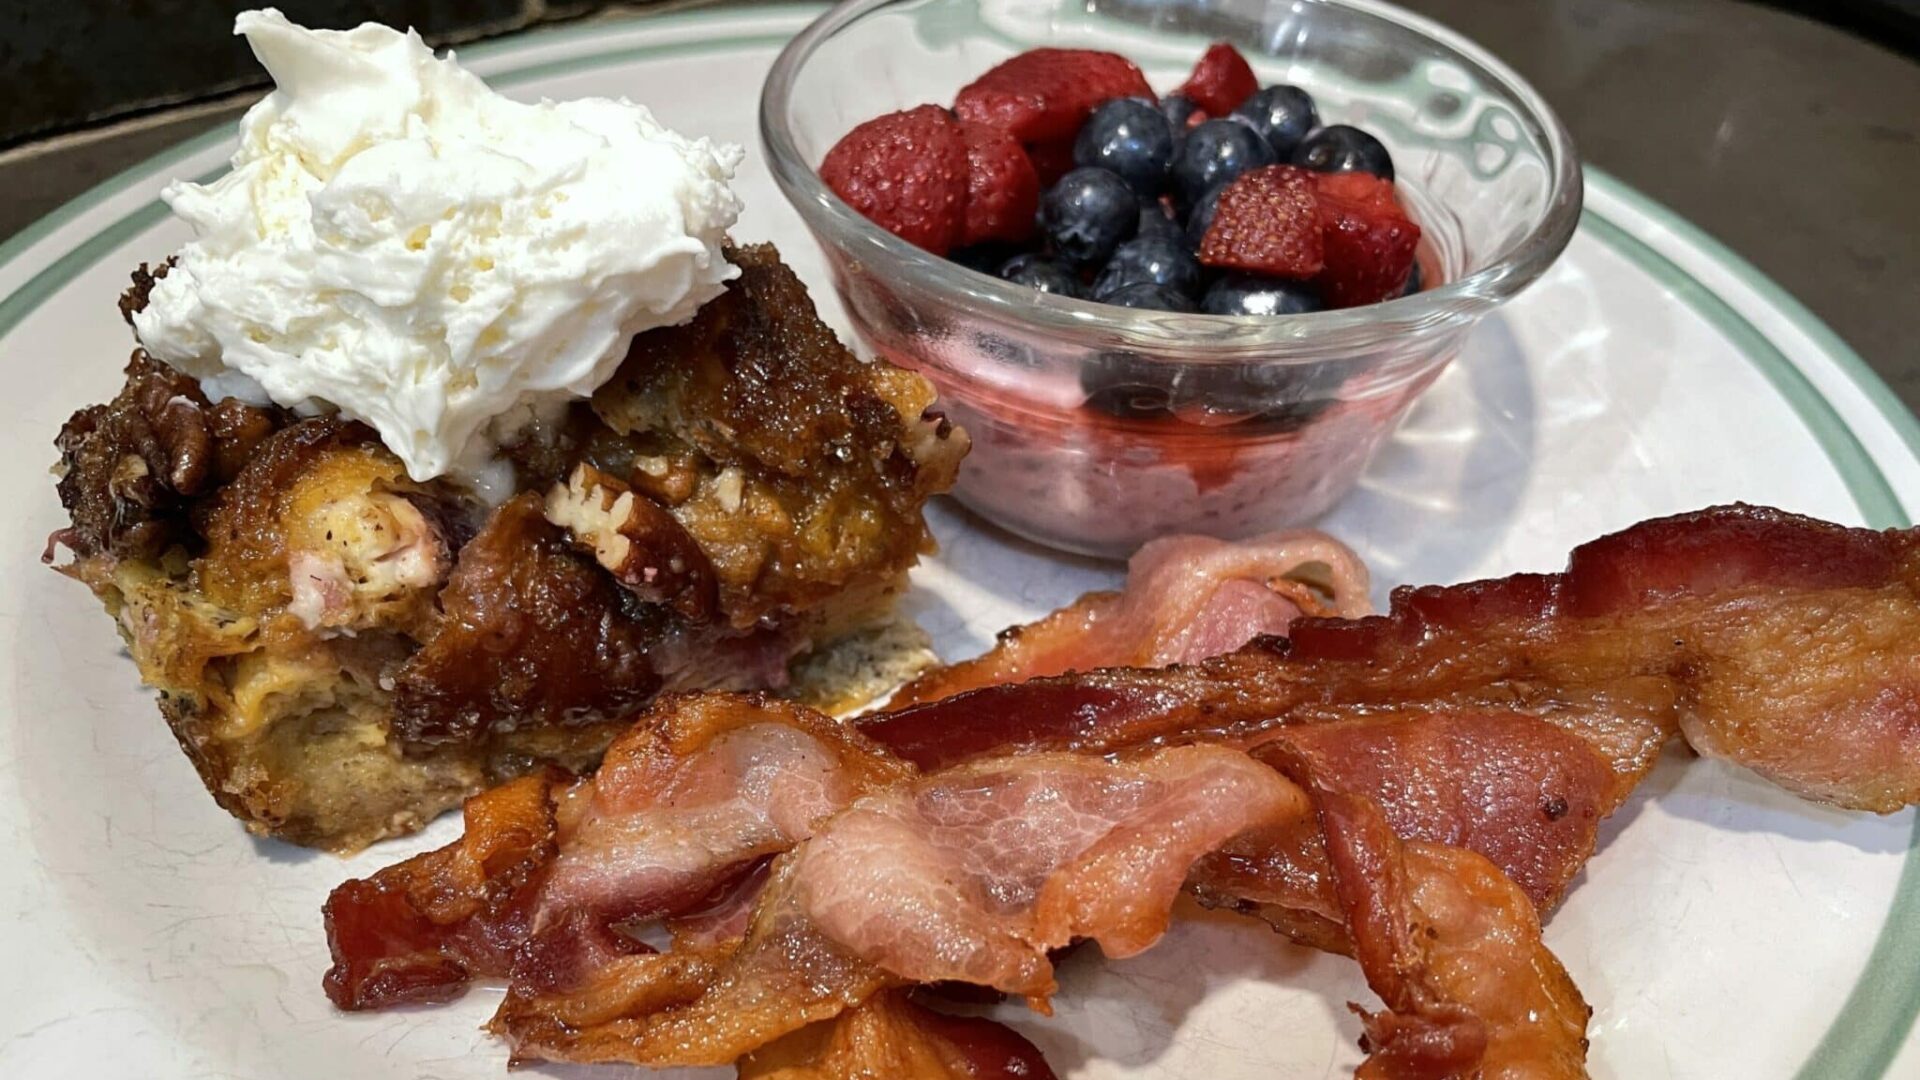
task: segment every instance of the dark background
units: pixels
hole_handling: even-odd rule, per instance
[[[241,0],[15,0],[0,48],[0,148],[58,131],[261,84],[262,76],[243,43],[231,35],[232,14],[260,4]],[[414,27],[435,44],[473,40],[545,22],[576,18],[602,9],[647,6],[591,0],[278,0],[277,4],[295,23],[340,29],[366,21]],[[1873,42],[1911,55],[1920,51],[1920,0],[1775,0],[1775,4],[1850,30]],[[1582,6],[1525,0],[1466,4],[1401,0],[1407,7],[1469,15],[1500,10],[1523,24],[1557,8],[1576,11]],[[1627,9],[1647,6],[1628,2],[1590,6],[1602,20],[1609,5]]]
[[[1911,406],[1920,406],[1915,283],[1920,281],[1920,7],[1920,0],[1848,0],[1754,3],[1743,0],[1398,0],[1476,39],[1512,64],[1547,97],[1569,126],[1585,159],[1673,208],[1752,261],[1815,311],[1874,365]],[[231,36],[231,14],[255,3],[181,0],[10,0],[0,46],[0,240],[112,173],[210,127],[230,125],[262,77],[243,43]],[[559,19],[607,16],[680,4],[609,4],[588,0],[279,0],[289,17],[309,25],[342,27],[370,19],[419,28],[435,44],[465,41]]]

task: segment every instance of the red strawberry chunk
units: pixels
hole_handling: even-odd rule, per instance
[[[1117,54],[1090,50],[1041,48],[1022,53],[992,68],[959,92],[953,109],[961,119],[1000,128],[1026,144],[1070,140],[1095,106],[1113,98],[1141,95],[1151,98],[1152,91],[1141,72],[1132,62]]]
[[[1325,266],[1315,280],[1323,299],[1330,308],[1345,308],[1383,301],[1401,295],[1411,270],[1421,231],[1395,200],[1393,183],[1363,172],[1313,174],[1318,191]]]
[[[1025,148],[1029,158],[1036,171],[1040,185],[1044,188],[1051,185],[1074,167],[1073,154],[1073,140],[1069,139],[1029,144]]]
[[[960,125],[968,162],[967,200],[963,224],[958,243],[963,246],[993,240],[1021,243],[1034,233],[1040,185],[1035,169],[1020,143],[1000,129],[963,121]]]
[[[1373,213],[1401,213],[1393,183],[1366,172],[1352,171],[1335,173],[1315,173],[1316,188],[1322,198],[1348,205],[1362,207]]]
[[[962,235],[968,194],[969,172],[967,147],[960,126],[944,108],[928,105],[884,115],[855,127],[828,152],[820,167],[820,176],[834,192],[856,210],[886,230],[934,254],[945,256]]]
[[[1196,65],[1188,81],[1178,90],[1212,116],[1226,116],[1259,88],[1257,77],[1246,60],[1230,43],[1218,42],[1209,47]]]
[[[1322,225],[1312,172],[1290,165],[1274,165],[1248,171],[1233,181],[1220,195],[1215,216],[1199,246],[1198,259],[1203,265],[1295,279],[1312,278],[1323,266]]]

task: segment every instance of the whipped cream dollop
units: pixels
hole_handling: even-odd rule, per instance
[[[235,24],[278,87],[244,116],[231,171],[208,185],[175,182],[162,196],[194,232],[133,322],[150,354],[199,379],[208,393],[314,412],[334,410],[372,425],[417,481],[449,474],[483,487],[497,473],[497,445],[535,415],[592,392],[612,375],[634,333],[687,321],[737,273],[724,259],[720,243],[741,209],[729,183],[743,153],[737,146],[678,136],[633,102],[597,98],[526,105],[500,96],[449,57],[437,59],[418,36],[370,23],[346,32],[306,30],[270,9],[239,14]]]

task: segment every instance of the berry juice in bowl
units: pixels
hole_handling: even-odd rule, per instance
[[[856,331],[871,348],[930,377],[975,445],[954,493],[982,516],[1042,543],[1094,555],[1125,556],[1151,537],[1178,531],[1240,537],[1318,517],[1353,487],[1369,459],[1486,313],[1538,277],[1565,246],[1579,218],[1580,175],[1567,134],[1538,96],[1500,63],[1452,33],[1384,4],[1235,0],[1206,10],[1019,0],[852,0],[828,11],[783,52],[762,92],[762,136],[776,179],[821,243]]]

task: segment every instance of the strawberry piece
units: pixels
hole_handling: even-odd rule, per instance
[[[1022,243],[1034,233],[1040,186],[1034,166],[1022,146],[1003,130],[964,121],[959,125],[965,146],[968,166],[967,199],[959,242],[963,246],[993,240]]]
[[[1421,231],[1395,200],[1393,183],[1364,172],[1313,174],[1319,198],[1321,230],[1325,266],[1315,280],[1324,301],[1331,308],[1354,307],[1400,296],[1411,271]]]
[[[820,167],[820,176],[839,197],[882,228],[934,254],[944,256],[962,234],[968,191],[968,152],[960,126],[944,108],[928,105],[880,116],[855,127],[828,152]]]
[[[1093,108],[1108,99],[1138,95],[1152,99],[1152,91],[1137,65],[1117,54],[1090,50],[1041,48],[1019,54],[987,71],[959,92],[953,109],[961,119],[1001,128],[1018,140],[1030,144],[1072,139]]]
[[[1321,271],[1324,260],[1321,217],[1312,173],[1290,165],[1274,165],[1251,170],[1234,180],[1220,193],[1214,217],[1198,248],[1198,259],[1203,265],[1295,279],[1309,278]]]
[[[1067,172],[1075,167],[1073,156],[1073,139],[1028,144],[1025,148],[1029,158],[1034,167],[1042,188],[1049,187]]]
[[[1375,214],[1401,213],[1393,183],[1363,171],[1314,173],[1317,193],[1324,198],[1350,206],[1357,206]]]
[[[1198,62],[1188,80],[1177,92],[1187,97],[1212,117],[1226,116],[1259,88],[1257,77],[1244,57],[1230,43],[1218,42],[1209,47]]]

